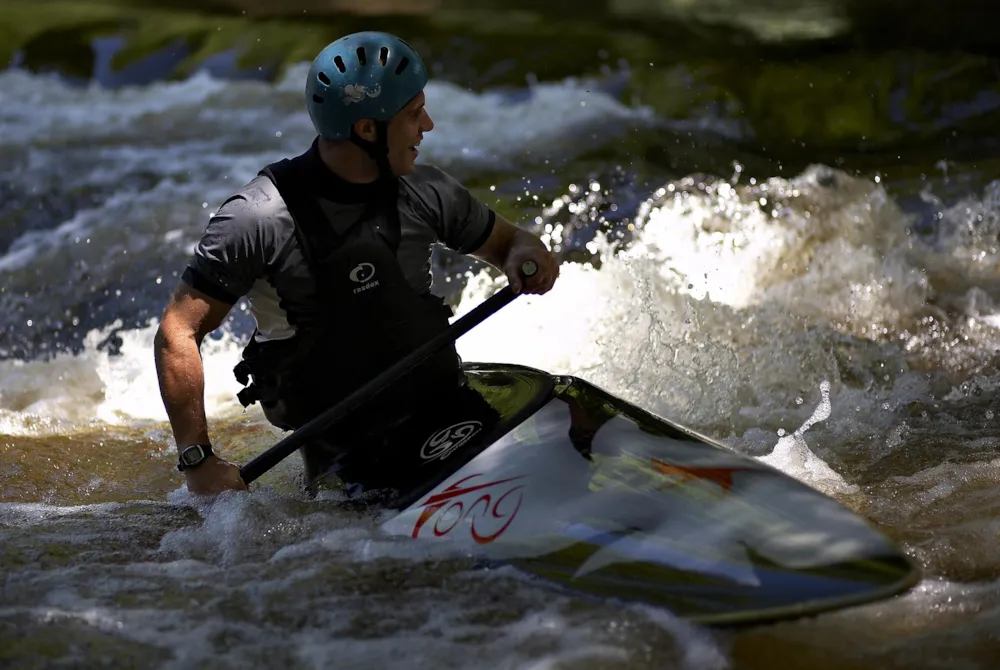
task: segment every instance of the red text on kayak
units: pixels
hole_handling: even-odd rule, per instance
[[[482,474],[472,474],[457,481],[439,493],[432,495],[421,505],[423,509],[413,528],[412,537],[417,538],[425,525],[433,518],[435,523],[431,526],[434,536],[440,537],[448,534],[461,523],[467,520],[471,536],[477,543],[484,544],[492,542],[503,534],[514,520],[523,499],[523,484],[515,484],[522,476],[481,483],[469,482]]]

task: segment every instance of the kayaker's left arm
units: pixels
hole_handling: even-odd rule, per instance
[[[484,244],[470,254],[492,265],[505,273],[514,292],[544,294],[551,289],[559,275],[559,264],[555,257],[538,236],[511,223],[497,214],[491,233]],[[536,263],[538,270],[532,277],[524,279],[519,271],[523,263],[530,260]]]

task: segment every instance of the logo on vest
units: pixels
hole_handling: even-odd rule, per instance
[[[482,425],[479,421],[471,420],[458,423],[438,431],[428,438],[421,449],[420,456],[426,461],[443,460],[449,457],[453,452],[466,443],[473,437],[480,432]]]
[[[358,265],[351,271],[349,276],[350,280],[361,285],[352,291],[356,294],[376,287],[380,284],[375,278],[375,268],[373,264],[365,262]]]

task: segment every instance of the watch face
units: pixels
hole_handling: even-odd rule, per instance
[[[202,447],[199,445],[193,445],[184,449],[181,455],[182,460],[188,465],[196,464],[204,458],[204,453]]]

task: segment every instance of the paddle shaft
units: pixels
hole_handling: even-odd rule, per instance
[[[396,381],[443,347],[453,342],[515,299],[517,296],[508,285],[452,324],[444,331],[428,341],[358,389],[345,399],[322,413],[250,461],[240,469],[242,479],[248,485],[279,463],[309,440],[344,418],[353,410],[375,397]],[[535,263],[529,260],[521,268],[525,277],[532,276],[537,270]]]

